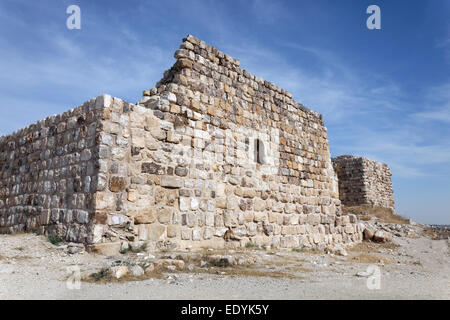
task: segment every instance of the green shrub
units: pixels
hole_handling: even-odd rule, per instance
[[[259,245],[255,244],[251,242],[247,242],[246,244],[246,248],[248,248],[259,249]]]
[[[56,235],[49,235],[48,238],[50,242],[54,245],[57,245],[63,241],[63,240]]]
[[[91,274],[91,275],[89,276],[97,281],[101,280],[101,279],[106,277],[110,275],[111,273],[111,269],[109,268],[103,268],[99,271]]]

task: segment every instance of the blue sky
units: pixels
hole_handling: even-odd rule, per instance
[[[450,224],[450,0],[417,1],[346,0],[288,1],[251,0],[203,1],[186,0],[182,1],[79,1],[43,0],[39,1],[1,0],[0,5],[0,135],[6,134],[53,114],[61,113],[93,97],[106,93],[134,102],[138,101],[144,89],[152,88],[174,61],[173,54],[187,34],[192,34],[240,60],[243,68],[292,92],[296,100],[322,114],[328,130],[332,155],[351,154],[365,156],[389,164],[392,170],[395,197],[398,213],[424,223]],[[66,9],[71,3],[81,7],[81,30],[67,30],[66,25]],[[366,7],[376,3],[381,9],[381,30],[367,30],[366,25]]]

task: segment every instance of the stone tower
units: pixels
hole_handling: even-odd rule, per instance
[[[295,102],[289,92],[242,69],[238,61],[192,36],[187,36],[175,54],[176,62],[152,90],[145,91],[139,104],[131,104],[120,99],[103,95],[61,115],[53,116],[0,139],[0,233],[38,230],[43,233],[55,233],[67,240],[91,244],[95,247],[107,246],[119,249],[123,242],[145,241],[153,248],[213,247],[217,248],[243,246],[248,242],[279,247],[317,246],[358,241],[363,237],[355,216],[342,213],[334,171],[332,166],[326,129],[320,115]]]
[[[395,213],[395,207],[390,169],[388,165],[365,158],[348,155],[333,158],[332,160],[335,170],[338,176],[340,198],[343,204],[347,206],[358,206],[363,205],[376,206],[390,209]]]

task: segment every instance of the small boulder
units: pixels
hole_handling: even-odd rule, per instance
[[[157,259],[156,258],[155,263],[159,266],[167,267],[172,266],[173,268],[167,268],[169,269],[170,270],[174,268],[180,270],[184,269],[185,265],[185,263],[183,260],[161,259]]]
[[[346,250],[340,245],[336,244],[333,248],[332,250],[335,255],[343,256],[347,256],[348,254]]]
[[[130,247],[127,241],[123,241],[121,244],[121,252],[120,250],[121,254],[123,252],[127,252],[130,248]]]
[[[325,248],[325,252],[329,254],[332,254],[340,256],[347,256],[348,254],[344,247],[339,244],[333,245],[335,246]]]
[[[111,268],[112,275],[117,279],[123,278],[123,277],[127,275],[129,271],[128,267],[124,266],[119,266]]]
[[[228,255],[224,256],[220,255],[210,255],[206,257],[206,259],[210,264],[221,267],[225,267],[230,266],[234,264],[234,260],[232,256]]]
[[[385,231],[381,230],[379,230],[375,232],[373,237],[373,241],[378,242],[389,242],[391,239],[391,235]]]
[[[137,265],[130,267],[130,270],[133,275],[134,276],[138,277],[143,275],[145,273],[143,268]]]
[[[78,247],[74,246],[69,246],[68,249],[68,253],[71,254],[76,254],[80,252],[82,250]]]
[[[85,247],[84,246],[83,244],[77,243],[69,243],[67,246],[67,252],[70,254],[75,254],[83,252]]]
[[[150,275],[151,274],[155,271],[155,268],[154,264],[150,264],[150,265],[146,267],[145,272],[146,275]]]
[[[375,231],[372,227],[368,226],[366,226],[363,232],[364,238],[366,240],[372,240],[373,237],[375,233]]]
[[[175,271],[176,270],[176,266],[173,265],[169,265],[165,268],[167,268],[167,270],[171,271]]]
[[[185,262],[182,260],[173,260],[172,262],[172,266],[173,264],[177,269],[181,270],[184,269],[185,265]]]
[[[101,243],[93,244],[88,246],[88,251],[102,255],[109,256],[111,256],[118,255],[121,249],[121,243],[119,242],[113,242],[109,243]]]

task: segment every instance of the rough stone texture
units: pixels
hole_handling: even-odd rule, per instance
[[[339,182],[339,191],[340,199],[344,205],[349,206],[369,205],[382,207],[392,209],[395,213],[395,207],[391,177],[389,166],[366,158],[346,155],[331,159]]]
[[[76,108],[59,115],[53,116],[29,126],[14,133],[0,138],[0,233],[36,232],[56,234],[68,241],[89,243],[93,241],[94,211],[94,200],[97,187],[98,169],[96,165],[99,153],[98,142],[101,137],[100,116],[105,104],[109,102],[106,96],[91,100]]]
[[[2,232],[28,231],[40,227],[45,233],[58,229],[69,240],[96,244],[128,242],[147,242],[152,249],[183,248],[189,246],[217,248],[243,246],[250,241],[257,245],[279,247],[317,246],[358,241],[362,240],[362,231],[354,216],[342,213],[336,177],[331,162],[326,130],[320,115],[295,102],[290,93],[241,69],[239,61],[189,35],[174,55],[177,61],[155,88],[146,91],[137,106],[109,96],[98,97],[76,110],[85,116],[85,123],[72,122],[73,110],[66,116],[58,116],[47,124],[35,125],[0,140],[1,160],[0,227]],[[45,211],[53,218],[52,211],[65,213],[47,223]],[[44,203],[40,212],[30,202],[35,198]],[[75,135],[83,124],[88,129],[86,136]],[[76,237],[70,236],[72,228],[76,228]],[[65,134],[74,134],[64,141]],[[88,212],[89,219],[83,214],[78,211]],[[42,126],[49,129],[40,133]],[[69,220],[65,212],[72,213]]]

